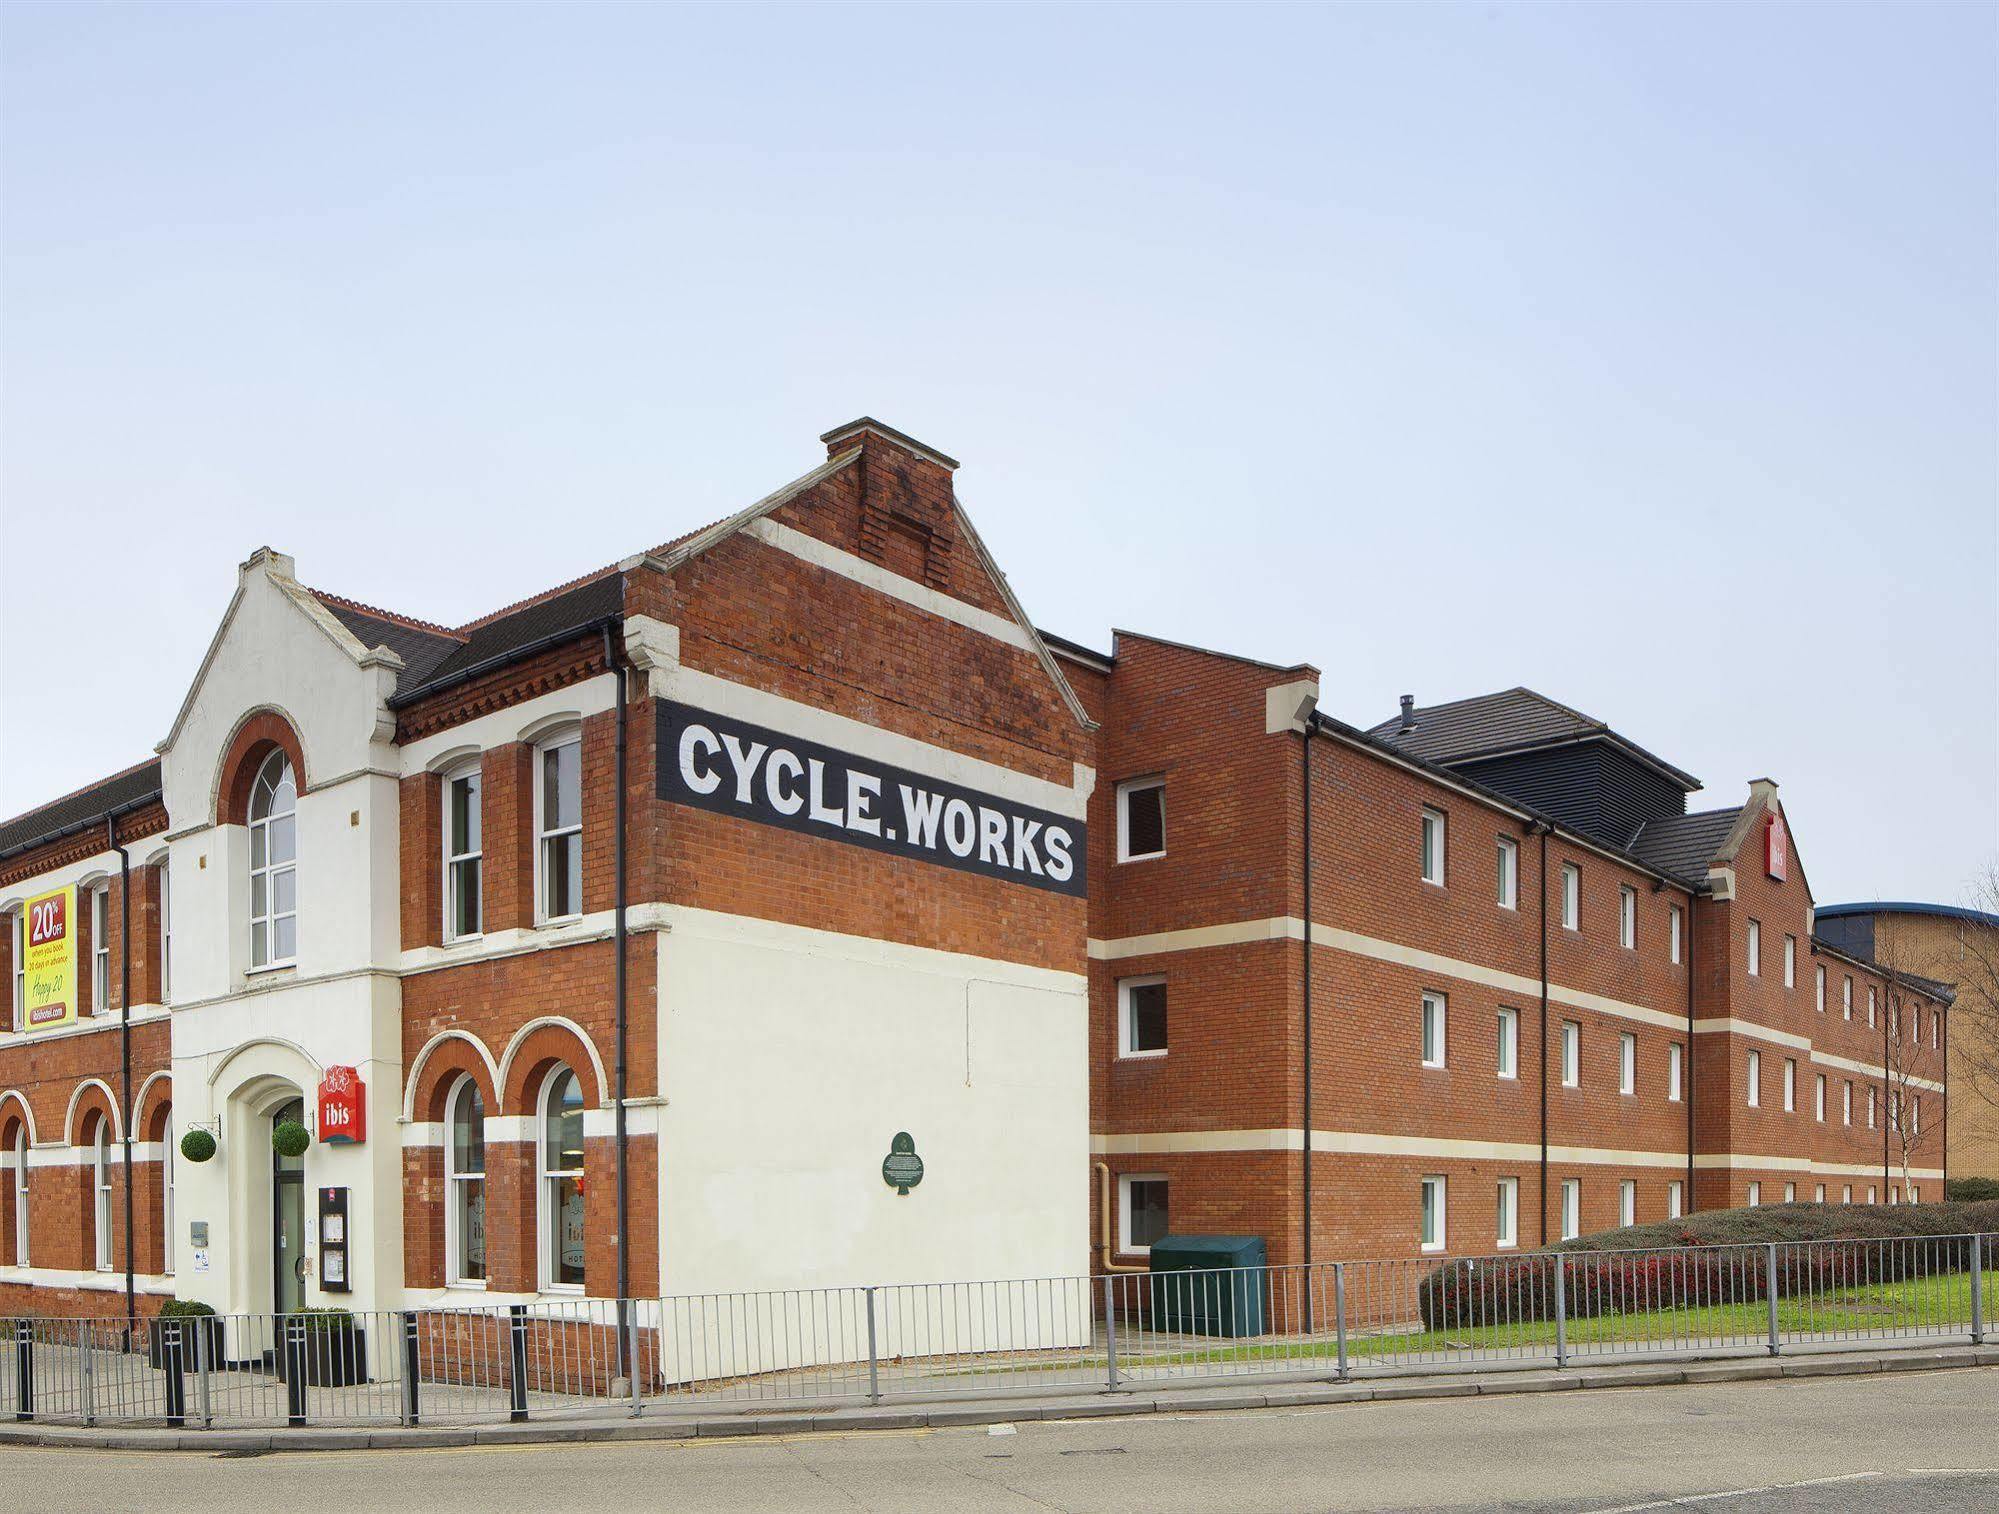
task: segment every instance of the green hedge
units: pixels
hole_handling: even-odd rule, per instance
[[[1562,1251],[1596,1251],[1731,1244],[1752,1242],[1882,1238],[1999,1233],[1999,1199],[1976,1202],[1903,1205],[1854,1205],[1799,1203],[1702,1212],[1677,1219],[1599,1232],[1549,1248]]]
[[[1999,1200],[1999,1179],[1983,1177],[1951,1179],[1945,1185],[1945,1200],[1953,1202],[1972,1202],[1992,1200]]]

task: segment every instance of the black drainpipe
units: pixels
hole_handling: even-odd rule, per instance
[[[107,845],[119,855],[121,888],[120,997],[121,1002],[120,1041],[121,1052],[122,1154],[124,1169],[124,1271],[127,1349],[136,1326],[135,1273],[133,1253],[134,1183],[132,1160],[132,1070],[130,1024],[130,880],[129,857],[117,840],[117,812],[106,817]]]
[[[1302,1144],[1303,1263],[1308,1270],[1313,1260],[1312,1155],[1313,1103],[1312,898],[1312,802],[1311,765],[1312,743],[1316,728],[1316,713],[1307,713],[1301,746],[1303,959],[1301,975],[1303,1002],[1302,1024],[1303,1120]],[[1309,1282],[1305,1294],[1311,1298]]]
[[[1548,854],[1547,841],[1550,829],[1545,823],[1536,822],[1531,828],[1539,833],[1540,845],[1539,872],[1540,917],[1539,924],[1539,1122],[1539,1207],[1540,1246],[1548,1245],[1548,1160],[1549,1138],[1548,1070],[1549,988],[1548,946]]]
[[[621,1317],[627,1309],[630,1296],[629,1235],[629,1195],[627,1153],[627,865],[627,746],[628,714],[625,671],[618,664],[614,644],[614,628],[619,621],[605,621],[602,631],[606,666],[616,681],[616,718],[614,820],[614,992],[615,998],[614,1133],[617,1257],[616,1289]],[[622,1358],[628,1331],[619,1329],[619,1353]]]

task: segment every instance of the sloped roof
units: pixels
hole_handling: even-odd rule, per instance
[[[1665,817],[1645,822],[1627,850],[1654,869],[1691,881],[1701,881],[1745,806]]]
[[[160,759],[154,758],[0,823],[0,855],[11,853],[103,820],[108,814],[159,798],[162,791]]]
[[[1411,754],[1448,765],[1520,751],[1590,739],[1606,740],[1690,790],[1701,787],[1699,780],[1625,738],[1601,721],[1520,685],[1504,691],[1415,709],[1415,728],[1402,731],[1400,716],[1374,726],[1367,733]]]

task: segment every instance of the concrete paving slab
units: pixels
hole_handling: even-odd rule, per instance
[[[1782,1363],[1782,1375],[1789,1377],[1816,1376],[1839,1376],[1881,1371],[1879,1361],[1862,1361],[1843,1358],[1826,1358],[1814,1360],[1793,1360]]]
[[[1683,1380],[1688,1383],[1732,1382],[1781,1377],[1783,1373],[1783,1363],[1775,1360],[1750,1360],[1689,1366],[1685,1369]]]
[[[1377,1401],[1419,1398],[1468,1397],[1479,1394],[1480,1386],[1474,1382],[1397,1382],[1375,1384],[1372,1389],[1372,1397]]]
[[[1686,1379],[1684,1368],[1660,1366],[1595,1370],[1579,1374],[1579,1387],[1589,1389],[1684,1383]]]
[[[1580,1375],[1552,1375],[1502,1374],[1482,1381],[1478,1384],[1481,1395],[1574,1390],[1585,1386]]]

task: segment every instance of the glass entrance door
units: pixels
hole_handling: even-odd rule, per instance
[[[306,1262],[304,1168],[303,1157],[285,1157],[272,1148],[272,1216],[273,1310],[279,1314],[299,1312],[305,1307],[305,1266]],[[272,1128],[287,1120],[304,1123],[303,1101],[297,1098],[279,1107],[271,1116]]]

